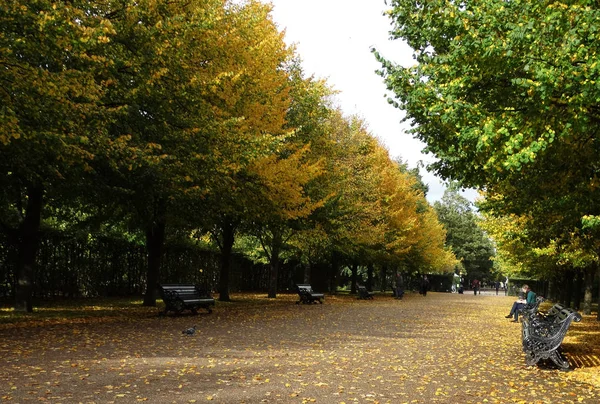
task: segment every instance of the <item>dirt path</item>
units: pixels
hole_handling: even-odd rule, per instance
[[[324,305],[294,305],[295,296],[283,296],[275,301],[238,296],[239,302],[218,305],[213,314],[162,318],[104,318],[60,324],[22,327],[16,325],[0,328],[0,401],[24,402],[43,401],[55,403],[213,402],[218,403],[368,403],[599,403],[600,397],[592,386],[572,376],[581,370],[566,372],[525,366],[520,343],[520,325],[503,318],[512,303],[511,297],[460,295],[431,293],[426,296],[408,295],[401,301],[379,295],[372,301],[361,301],[348,297],[327,297]],[[572,325],[564,348],[575,367],[598,366],[597,351],[589,351],[583,343],[593,320],[586,317],[582,323]],[[194,336],[184,336],[180,331],[195,324],[199,328]]]

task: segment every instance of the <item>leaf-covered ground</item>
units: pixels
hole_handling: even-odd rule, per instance
[[[426,297],[409,293],[402,302],[382,295],[371,301],[360,301],[349,296],[327,297],[324,305],[295,305],[296,296],[284,295],[273,301],[257,295],[233,295],[234,303],[219,303],[212,314],[157,317],[157,309],[101,304],[67,310],[63,307],[43,309],[31,316],[17,316],[6,311],[0,313],[0,401],[68,403],[131,403],[135,402],[174,403],[212,402],[217,403],[515,403],[598,403],[600,399],[600,326],[591,315],[571,326],[563,345],[574,371],[561,372],[548,365],[543,368],[525,366],[520,341],[520,326],[504,318],[512,303],[512,297],[429,293]],[[196,324],[198,330],[194,336],[183,335],[182,330]]]

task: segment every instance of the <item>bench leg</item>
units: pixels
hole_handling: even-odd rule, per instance
[[[526,352],[526,356],[525,361],[528,366],[532,366],[536,365],[540,358],[538,358],[531,352]]]
[[[563,370],[567,370],[571,368],[570,367],[568,360],[565,359],[558,351],[554,351],[550,357],[550,358],[559,368]]]

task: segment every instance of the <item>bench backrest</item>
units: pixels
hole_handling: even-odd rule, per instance
[[[576,311],[572,309],[563,307],[557,314],[545,319],[532,318],[524,317],[523,328],[523,335],[526,336],[533,334],[534,335],[539,335],[549,340],[554,340],[560,344],[566,333],[572,321],[581,322],[581,315]]]
[[[559,304],[555,304],[544,316],[545,317],[548,319],[558,316],[565,307],[563,305]]]
[[[161,297],[173,299],[174,298],[178,298],[183,300],[200,298],[201,297],[208,297],[209,293],[201,289],[197,286],[192,284],[163,284],[159,286]]]
[[[297,284],[298,293],[301,294],[310,294],[314,293],[314,292],[310,284]]]
[[[577,322],[581,321],[581,315],[576,311],[572,309],[568,308],[562,308],[556,318],[555,322],[560,323],[560,322],[564,322],[570,319]]]

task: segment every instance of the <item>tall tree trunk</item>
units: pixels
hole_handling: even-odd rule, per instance
[[[366,285],[367,291],[372,292],[373,288],[372,289],[373,280],[373,276],[374,268],[372,263],[369,263],[367,267],[367,280]]]
[[[380,270],[380,291],[384,293],[387,287],[387,264],[382,264]]]
[[[573,294],[574,284],[574,272],[570,270],[565,272],[565,280],[566,282],[564,283],[566,292],[565,295],[564,305],[568,307],[572,307]]]
[[[235,239],[235,225],[230,221],[224,221],[222,225],[222,239],[220,244],[221,250],[221,263],[219,285],[219,301],[230,301],[229,288],[230,270],[231,272],[232,252],[233,246]]]
[[[43,202],[43,189],[41,185],[37,184],[30,184],[27,188],[27,197],[28,197],[24,219],[19,228],[18,235],[18,255],[17,278],[15,294],[15,311],[20,312],[33,312],[32,297],[34,273],[34,269],[39,243],[39,232]]]
[[[591,310],[593,297],[593,286],[594,276],[597,270],[597,263],[593,262],[592,264],[588,266],[585,270],[585,282],[584,303],[583,310],[584,314],[589,315],[591,314]]]
[[[144,297],[143,306],[156,306],[156,290],[159,279],[161,261],[164,249],[166,221],[166,209],[164,205],[160,204],[155,215],[154,221],[148,227],[146,233],[146,243],[148,256],[147,279],[147,285],[146,292]]]
[[[600,282],[597,284],[599,284],[598,297],[597,296],[598,302],[597,300],[598,305],[597,316],[597,321],[600,321]],[[600,280],[600,264],[599,266],[596,262],[596,267],[597,273],[596,271],[596,275]]]
[[[559,301],[562,305],[567,306],[568,306],[569,303],[568,298],[568,271],[564,268],[559,268],[560,272],[560,281],[558,285],[561,285],[561,287],[558,287]]]
[[[358,279],[358,264],[354,261],[351,268],[351,289],[350,293],[352,294],[356,294],[357,292],[357,284],[356,286]]]
[[[271,249],[270,266],[270,278],[269,287],[268,298],[276,298],[278,287],[279,256],[282,244],[282,235],[278,230],[273,232],[273,236]]]
[[[303,283],[308,284],[310,284],[311,280],[311,264],[309,261],[304,267],[303,279]]]
[[[338,254],[334,251],[333,253],[332,251],[331,262],[331,267],[330,271],[331,271],[329,278],[329,293],[334,294],[338,293],[337,292],[337,280],[339,268],[339,259]]]
[[[580,304],[582,295],[583,283],[583,272],[579,269],[574,272],[573,293],[573,301],[572,308],[576,310],[580,310]]]

